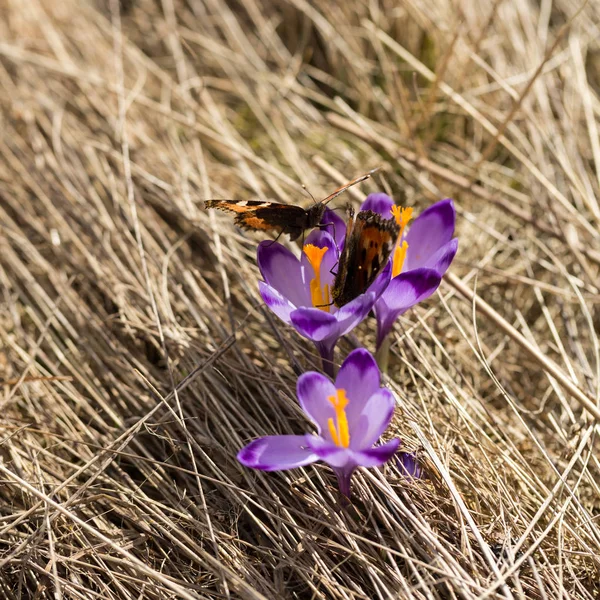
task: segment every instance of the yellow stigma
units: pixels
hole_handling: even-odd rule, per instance
[[[402,269],[408,247],[407,241],[403,241],[401,245],[397,245],[394,251],[392,269],[392,279],[398,275],[402,272]]]
[[[312,244],[308,244],[303,247],[304,254],[305,253],[310,264],[313,269],[315,276],[310,282],[311,299],[313,306],[330,313],[330,303],[329,284],[321,286],[321,264],[324,256],[329,247],[320,248]]]
[[[412,207],[403,208],[394,205],[391,210],[394,217],[400,229],[393,256],[392,273],[392,277],[395,277],[401,273],[404,261],[406,257],[406,253],[408,249],[408,243],[403,240],[405,227],[412,218],[413,211]]]
[[[331,437],[336,446],[345,448],[349,448],[350,438],[347,416],[345,409],[349,401],[346,396],[345,389],[336,389],[336,396],[329,396],[328,400],[333,406],[335,410],[335,424],[333,418],[328,418],[328,426]]]

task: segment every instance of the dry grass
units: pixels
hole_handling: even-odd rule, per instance
[[[0,0],[0,378],[1,382],[0,595],[4,598],[261,598],[336,599],[443,598],[598,598],[600,593],[599,333],[600,329],[600,143],[597,130],[600,113],[600,1],[482,2],[247,0],[99,0],[93,5],[73,0]],[[380,164],[383,174],[345,196],[358,202],[367,192],[383,188],[419,210],[434,200],[451,195],[458,205],[460,248],[450,276],[435,297],[402,318],[395,332],[389,384],[398,395],[396,433],[430,465],[431,481],[404,480],[394,466],[356,476],[352,510],[340,511],[331,471],[321,466],[270,475],[246,470],[234,461],[237,450],[254,436],[304,431],[294,392],[297,373],[319,366],[313,348],[262,308],[257,291],[256,236],[235,231],[227,215],[202,211],[203,197],[269,198],[309,202],[300,184],[323,197],[339,182]],[[373,348],[373,327],[369,322],[340,347],[339,360],[357,342]]]

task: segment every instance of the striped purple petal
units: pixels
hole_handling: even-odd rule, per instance
[[[408,244],[408,250],[403,267],[403,273],[421,267],[434,267],[430,263],[431,258],[435,256],[439,249],[451,241],[454,235],[456,213],[453,201],[448,198],[432,205],[424,211],[410,224],[408,232],[405,237]]]
[[[307,444],[304,435],[277,435],[258,438],[239,451],[237,458],[240,463],[247,467],[267,471],[285,470],[300,467],[316,461],[318,457]]]
[[[373,193],[368,196],[363,203],[360,210],[366,211],[369,210],[379,214],[385,219],[389,219],[393,217],[391,209],[394,205],[393,199],[385,193]]]
[[[291,323],[290,315],[296,308],[288,299],[283,296],[275,289],[263,281],[259,281],[259,292],[264,302],[280,319],[289,324]]]
[[[337,468],[346,466],[351,459],[350,450],[336,446],[332,441],[327,440],[322,437],[313,435],[306,435],[305,438],[307,445],[309,445],[312,451],[322,460],[331,466]]]
[[[297,396],[301,407],[306,414],[317,427],[317,433],[324,438],[329,440],[330,436],[328,428],[328,419],[334,417],[334,409],[328,398],[336,395],[336,388],[332,382],[322,374],[315,372],[308,372],[300,376],[297,382]]]
[[[369,398],[380,390],[381,378],[379,369],[373,356],[366,349],[360,348],[351,352],[341,366],[335,381],[335,388],[344,389],[349,402],[346,411],[351,431],[353,431],[358,416],[362,413]],[[350,440],[353,445],[354,436]]]
[[[346,232],[346,224],[343,218],[338,213],[331,209],[327,208],[321,221],[322,228],[333,238],[336,245],[340,252],[344,243]]]
[[[304,276],[300,261],[289,250],[279,243],[271,241],[264,241],[259,244],[257,252],[257,261],[260,272],[265,282],[282,296],[286,298],[295,306],[305,306],[310,304],[310,297],[307,286],[304,282]]]
[[[414,305],[424,300],[433,294],[441,282],[441,277],[436,270],[423,268],[403,273],[392,279],[388,287],[375,304],[374,309],[378,324],[377,345],[378,347],[391,329],[396,319]]]
[[[394,412],[395,401],[393,395],[389,390],[383,388],[368,398],[368,401],[364,404],[361,412],[354,417],[352,422],[349,415],[349,428],[351,432],[350,441],[350,447],[354,450],[358,450],[371,447],[380,438],[391,422]]]
[[[295,329],[303,336],[316,342],[320,342],[326,340],[339,337],[339,325],[335,315],[326,312],[317,308],[307,307],[301,307],[290,313],[291,322]]]
[[[353,458],[357,465],[365,467],[377,467],[382,465],[390,459],[396,452],[400,444],[400,440],[397,437],[384,444],[370,449],[353,452]]]

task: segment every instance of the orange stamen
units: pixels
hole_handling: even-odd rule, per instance
[[[403,208],[396,205],[392,207],[392,213],[396,221],[400,228],[399,239],[403,237],[405,228],[409,221],[412,219],[413,209],[412,207]]]
[[[333,418],[328,418],[328,426],[330,434],[335,445],[339,447],[348,448],[350,441],[350,437],[347,417],[345,409],[349,402],[344,389],[336,389],[336,396],[329,396],[328,400],[333,406],[335,410],[335,424]]]
[[[403,208],[398,206],[393,206],[391,210],[394,217],[400,229],[393,256],[392,277],[395,277],[401,273],[404,261],[406,257],[406,253],[408,249],[408,244],[403,238],[405,229],[408,222],[412,219],[413,209],[412,207]]]
[[[321,286],[321,264],[324,256],[329,247],[320,248],[311,244],[307,244],[302,248],[310,264],[313,269],[315,276],[310,282],[311,299],[313,306],[330,313],[330,304],[329,284]]]
[[[397,245],[394,251],[392,269],[392,278],[393,278],[400,274],[402,271],[403,264],[406,257],[406,254],[408,247],[407,241],[403,241],[401,246]]]

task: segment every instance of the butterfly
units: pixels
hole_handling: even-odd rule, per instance
[[[338,268],[331,292],[333,302],[337,307],[341,307],[365,292],[385,266],[395,246],[400,230],[399,226],[394,218],[384,219],[379,214],[372,211],[361,211],[357,213],[355,218],[354,210],[348,207],[348,220],[344,245],[338,264]]]
[[[352,180],[306,210],[301,206],[250,200],[208,200],[204,203],[206,208],[213,208],[236,213],[234,221],[240,228],[273,231],[288,234],[292,241],[297,239],[305,230],[314,228],[320,224],[325,212],[326,206],[330,201],[351,187],[369,178],[378,168]]]

